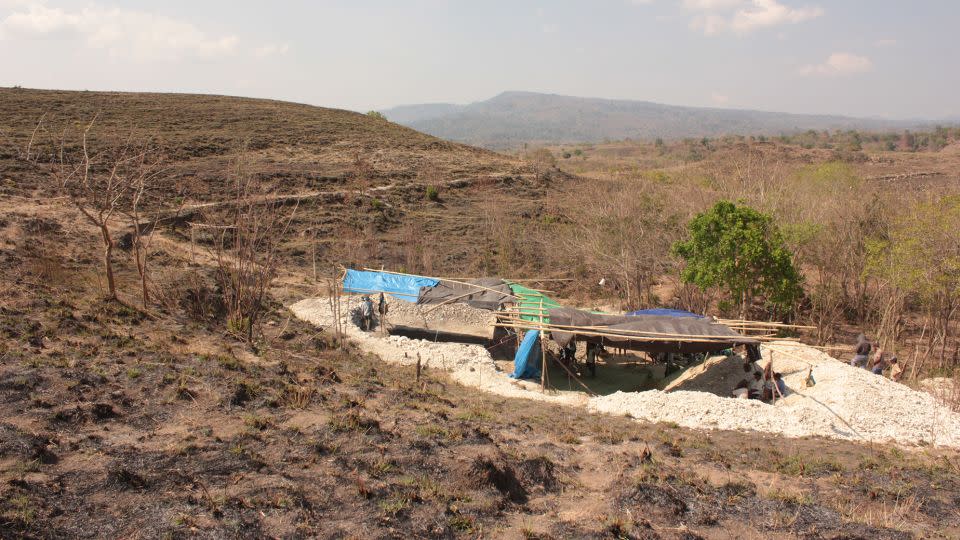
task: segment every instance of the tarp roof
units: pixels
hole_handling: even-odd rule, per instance
[[[760,344],[757,340],[742,335],[724,325],[713,323],[704,318],[678,317],[647,315],[632,316],[628,315],[606,315],[568,308],[550,309],[550,325],[580,327],[581,331],[572,328],[570,332],[551,330],[551,336],[560,346],[564,346],[574,339],[604,344],[627,349],[657,352],[695,353],[720,351],[740,344],[751,345]],[[677,336],[676,340],[671,340],[671,336]],[[655,342],[645,338],[655,338]]]

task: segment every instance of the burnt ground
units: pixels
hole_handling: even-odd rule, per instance
[[[217,294],[206,267],[186,264],[179,254],[158,249],[152,258],[156,268],[178,267],[183,274],[178,287],[160,282],[149,313],[136,308],[136,273],[122,250],[117,256],[121,302],[100,300],[96,240],[71,211],[51,205],[27,205],[5,215],[0,267],[0,538],[131,537],[529,538],[717,538],[736,537],[867,538],[956,537],[960,531],[960,455],[951,451],[692,430],[475,393],[429,371],[417,382],[412,369],[386,365],[293,318],[275,302],[256,343],[247,345],[228,333],[212,306]]]
[[[115,251],[121,301],[103,301],[97,233],[44,184],[50,174],[46,164],[0,154],[0,538],[126,537],[538,538],[892,538],[960,536],[960,456],[954,451],[690,430],[479,394],[428,371],[420,382],[410,370],[387,366],[291,318],[278,302],[312,293],[308,229],[319,226],[324,260],[392,263],[414,271],[511,270],[507,243],[497,252],[470,239],[480,230],[510,240],[510,229],[496,220],[495,206],[524,223],[550,222],[542,198],[550,178],[534,178],[515,160],[427,137],[351,113],[212,97],[4,91],[5,133],[21,151],[39,116],[50,110],[48,139],[58,122],[84,120],[100,108],[104,127],[118,129],[137,119],[161,131],[179,175],[203,189],[191,195],[201,202],[224,197],[224,175],[240,138],[246,138],[259,175],[276,191],[356,189],[395,183],[398,187],[376,198],[333,195],[302,211],[283,253],[284,265],[262,334],[251,346],[227,332],[204,246],[194,256],[182,230],[161,232],[151,251],[153,299],[146,313],[138,307],[137,276],[128,252]],[[468,178],[428,201],[422,190],[437,178]],[[369,159],[374,171],[366,187],[350,165],[357,153]],[[458,242],[431,252],[440,235]],[[239,114],[246,128],[234,129]]]

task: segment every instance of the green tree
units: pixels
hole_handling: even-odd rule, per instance
[[[947,346],[952,335],[952,321],[960,309],[960,195],[945,196],[935,201],[917,203],[903,210],[886,238],[877,239],[868,243],[868,264],[866,273],[879,278],[907,296],[924,310],[925,317],[926,353],[912,369],[917,373],[923,365],[939,346],[937,369],[954,369],[956,365],[948,365]]]
[[[801,295],[801,278],[793,263],[791,254],[771,217],[746,206],[738,206],[728,201],[721,201],[708,211],[697,215],[688,225],[690,237],[686,240],[675,243],[672,251],[687,262],[681,273],[682,281],[696,285],[702,289],[717,287],[724,289],[740,306],[740,317],[746,317],[749,302],[759,295],[764,297],[768,305],[780,311],[789,310]]]
[[[387,120],[387,119],[383,114],[379,112],[374,110],[371,110],[366,113],[367,116],[380,120]]]

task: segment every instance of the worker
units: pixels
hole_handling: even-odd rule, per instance
[[[866,338],[864,334],[859,334],[855,351],[855,355],[850,364],[851,366],[856,367],[867,368],[867,365],[872,346]]]
[[[896,356],[892,356],[889,362],[890,366],[889,377],[893,382],[899,382],[902,377],[904,371],[901,365],[900,365]]]
[[[576,343],[574,339],[571,339],[569,343],[560,350],[560,362],[564,365],[571,369],[576,369]]]
[[[590,373],[591,378],[596,376],[596,360],[603,347],[602,345],[588,342],[586,346],[586,366]]]
[[[872,373],[876,375],[881,375],[886,366],[885,365],[883,355],[884,357],[884,352],[882,348],[878,348],[877,352],[874,357],[871,363],[870,368]]]
[[[736,387],[732,392],[732,397],[740,399],[749,399],[749,386],[748,382],[744,379],[737,383]]]
[[[748,389],[749,393],[749,398],[759,400],[763,398],[764,382],[761,370],[753,372],[753,381],[749,385]]]
[[[371,330],[373,322],[373,303],[369,296],[364,295],[361,307],[361,326],[363,330],[368,332]]]
[[[782,374],[776,371],[773,375],[776,389],[776,398],[778,399],[786,396],[787,388],[782,378]]]

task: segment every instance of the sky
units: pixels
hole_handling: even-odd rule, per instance
[[[416,103],[482,101],[508,89],[590,97],[643,100],[667,104],[908,119],[960,119],[960,41],[955,38],[960,16],[960,1],[952,0],[536,0],[322,0],[224,1],[214,0],[118,1],[0,0],[0,86],[69,89],[210,93],[269,98],[363,111]]]

